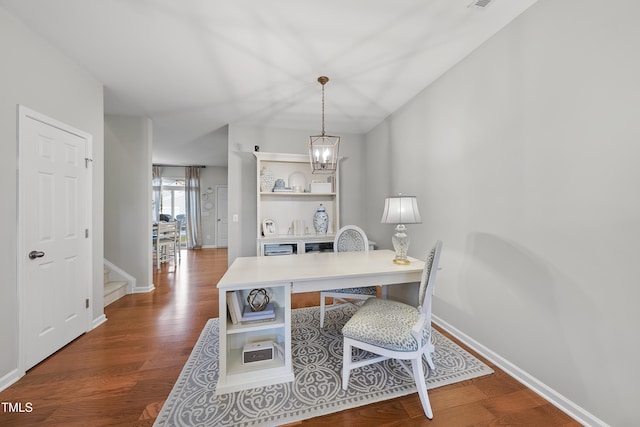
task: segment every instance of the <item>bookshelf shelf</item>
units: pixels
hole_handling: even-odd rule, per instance
[[[227,334],[234,334],[257,331],[270,329],[285,326],[285,313],[283,308],[276,308],[276,318],[272,320],[249,322],[241,322],[237,324],[228,324],[231,322],[228,322],[227,329]]]

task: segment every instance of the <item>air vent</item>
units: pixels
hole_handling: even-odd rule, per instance
[[[490,5],[495,0],[475,0],[467,7],[470,7],[480,9],[484,9]]]

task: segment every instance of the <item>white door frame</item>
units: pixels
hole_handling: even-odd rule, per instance
[[[92,147],[93,139],[92,135],[32,110],[22,105],[18,105],[18,128],[17,132],[18,158],[18,180],[17,203],[18,210],[17,217],[18,221],[17,246],[17,281],[18,289],[17,296],[18,318],[18,377],[24,376],[26,372],[26,357],[24,333],[25,312],[24,307],[25,299],[23,281],[23,269],[27,261],[24,255],[26,253],[25,232],[27,226],[23,217],[25,213],[24,180],[22,174],[24,170],[23,139],[23,128],[27,119],[33,119],[75,135],[87,141],[85,155],[87,167],[89,171],[86,181],[87,202],[85,206],[85,217],[87,221],[88,236],[87,241],[87,248],[89,252],[88,279],[86,295],[91,305],[93,301],[93,265],[92,246],[93,232],[91,225],[93,197],[92,192],[92,179],[93,175],[92,162]],[[85,310],[86,318],[86,326],[85,333],[92,329],[91,309]]]
[[[222,247],[228,247],[228,217],[227,220],[227,246],[220,246],[219,233],[219,212],[218,193],[220,188],[226,188],[228,192],[228,185],[215,185],[215,217],[214,221],[215,221],[214,225],[215,229],[215,248]],[[228,209],[228,193],[227,194],[227,211]]]

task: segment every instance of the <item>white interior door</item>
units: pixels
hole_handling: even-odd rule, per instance
[[[228,186],[216,186],[216,243],[216,247],[228,247]]]
[[[91,180],[89,155],[91,147],[91,137],[53,120],[21,107],[19,115],[20,120],[19,147],[19,233],[20,238],[18,246],[20,301],[20,347],[24,370],[29,369],[89,329],[90,323],[89,301],[91,296],[91,240],[89,236],[89,224],[91,209],[90,184]]]

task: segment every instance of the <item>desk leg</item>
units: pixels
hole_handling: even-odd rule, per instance
[[[225,383],[227,370],[227,335],[227,291],[219,290],[219,338],[218,336],[219,343],[219,383]]]
[[[291,373],[291,378],[293,381],[293,373],[291,345],[292,313],[291,298],[293,287],[291,282],[284,287],[284,298],[283,305],[285,317],[284,340],[284,355],[285,371]]]

